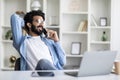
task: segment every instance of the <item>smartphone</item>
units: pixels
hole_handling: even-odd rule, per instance
[[[42,29],[44,30],[42,30],[46,38],[47,36],[48,38],[47,32],[45,28]]]
[[[32,77],[54,77],[55,76],[54,72],[48,72],[50,71],[45,72],[35,71],[34,70],[31,74]]]

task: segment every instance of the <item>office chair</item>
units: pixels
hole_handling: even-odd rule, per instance
[[[16,71],[20,70],[20,58],[18,58],[15,63],[15,67],[14,70]]]

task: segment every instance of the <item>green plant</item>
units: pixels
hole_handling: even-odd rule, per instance
[[[12,31],[10,30],[8,30],[5,35],[5,39],[11,39],[12,37]]]

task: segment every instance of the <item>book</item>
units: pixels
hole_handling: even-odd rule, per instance
[[[83,31],[87,31],[87,22],[88,24],[87,20],[83,20],[85,21],[81,21],[78,28],[78,31],[83,32]]]
[[[86,20],[85,19],[84,24],[82,30],[82,32],[86,32],[87,31],[88,21]]]

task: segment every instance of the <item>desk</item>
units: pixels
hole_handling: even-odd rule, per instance
[[[32,71],[0,71],[0,80],[120,80],[120,76],[118,75],[112,74],[106,75],[96,76],[82,77],[74,77],[64,74],[64,71],[60,70],[62,71],[57,71],[53,72],[55,73],[55,76],[53,77],[31,77],[31,75]]]

